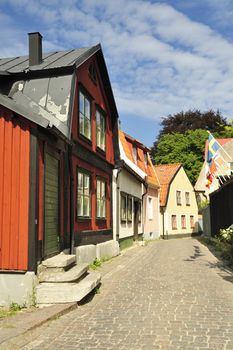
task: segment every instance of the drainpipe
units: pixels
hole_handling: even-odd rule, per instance
[[[144,203],[144,198],[145,196],[148,192],[148,184],[145,182],[147,181],[143,182],[143,185],[145,189],[145,191],[142,196],[142,208],[145,206],[143,205]],[[144,228],[145,224],[144,223],[145,223],[144,212],[143,210],[143,222],[144,220],[143,226],[143,237],[144,235]]]
[[[70,183],[70,254],[73,254],[74,248],[74,215],[73,211],[74,205],[74,178],[73,173],[72,154],[72,145],[68,145],[68,155],[69,165]]]
[[[119,243],[120,226],[119,223],[120,219],[119,214],[120,216],[120,209],[119,211],[120,205],[120,188],[118,183],[118,179],[119,175],[122,170],[122,166],[121,166],[117,169],[116,180],[116,239]]]
[[[160,209],[162,210],[162,220],[163,234],[163,239],[165,239],[165,230],[164,215],[165,209],[164,208]]]

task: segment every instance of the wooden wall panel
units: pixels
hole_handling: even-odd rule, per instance
[[[0,270],[27,270],[28,260],[28,227],[29,205],[29,164],[30,142],[30,136],[29,127],[18,120],[12,119],[10,113],[0,108]]]

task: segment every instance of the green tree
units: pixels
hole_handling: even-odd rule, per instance
[[[204,112],[200,112],[200,110],[189,110],[185,112],[182,111],[173,115],[169,115],[162,120],[161,124],[162,128],[160,131],[158,139],[163,135],[174,132],[183,133],[189,130],[194,130],[199,129],[208,130],[211,132],[215,132],[219,133],[224,130],[224,126],[227,125],[226,118],[223,117],[219,111],[215,111],[211,110]]]
[[[203,163],[204,157],[204,152],[205,142],[208,137],[208,134],[206,130],[196,129],[198,130],[189,130],[184,133],[174,133],[162,135],[159,140],[156,153],[154,157],[155,163],[157,164],[178,163],[182,163],[187,174],[192,184],[195,184]]]

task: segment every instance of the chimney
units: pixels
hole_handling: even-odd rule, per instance
[[[42,35],[38,32],[34,32],[32,33],[28,33],[29,45],[29,66],[31,66],[38,65],[42,63]]]

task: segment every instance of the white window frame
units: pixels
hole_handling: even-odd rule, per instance
[[[80,218],[90,218],[91,216],[91,174],[82,169],[77,169],[77,217]],[[89,184],[89,192],[85,194],[85,183],[88,178]],[[88,203],[88,207],[89,209],[87,213],[84,212],[85,206],[85,202]],[[82,186],[80,186],[80,181],[82,177]]]
[[[107,185],[105,180],[101,178],[96,178],[96,218],[99,219],[106,219],[106,189]]]
[[[92,105],[91,100],[81,89],[79,92],[79,133],[86,138],[91,141],[92,139],[92,116],[91,118],[92,110]],[[85,132],[85,125],[88,125],[88,133]],[[81,104],[81,99],[83,99],[83,101]]]
[[[100,108],[96,108],[96,144],[98,148],[105,152],[106,150],[106,118],[104,114],[98,109]]]

